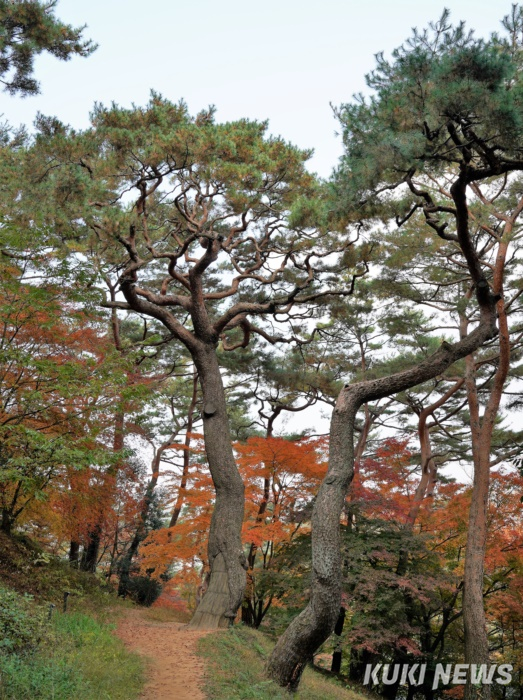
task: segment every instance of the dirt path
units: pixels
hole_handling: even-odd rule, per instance
[[[175,622],[156,622],[146,619],[146,611],[138,609],[129,609],[118,622],[117,633],[129,648],[148,658],[148,680],[141,696],[144,700],[206,700],[201,688],[203,683],[203,662],[196,654],[197,639],[207,633],[187,630],[186,625]]]

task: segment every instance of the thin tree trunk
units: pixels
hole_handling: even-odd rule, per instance
[[[100,519],[95,524],[92,531],[88,534],[88,541],[83,553],[80,565],[80,570],[95,574],[98,563],[100,545],[103,532],[103,522],[104,516],[100,513]],[[124,446],[124,413],[120,410],[116,413],[113,443],[113,450],[115,453],[121,451]],[[120,465],[116,464],[108,468],[107,473],[111,480],[110,484],[108,488],[113,489],[112,478],[116,476]]]
[[[341,606],[334,630],[334,634],[336,635],[336,646],[332,656],[331,673],[340,673],[341,669],[342,655],[342,649],[341,636],[343,632],[346,611],[344,607]]]
[[[433,457],[427,420],[436,409],[444,405],[449,398],[458,391],[464,383],[465,379],[459,379],[439,400],[419,412],[418,425],[418,433],[420,445],[421,469],[421,475],[406,518],[405,528],[408,532],[412,532],[425,497],[432,496],[437,480],[437,465]],[[401,548],[396,572],[398,576],[403,576],[407,573],[409,553],[408,548]]]
[[[254,568],[258,547],[254,542],[251,542],[247,559],[248,570],[247,577],[247,583],[245,591],[244,600],[242,604],[242,622],[251,627],[257,628],[260,624],[256,624],[255,595],[255,589]],[[270,496],[271,478],[266,476],[264,480],[262,500],[259,505],[256,517],[256,523],[261,523],[264,519]],[[279,405],[274,409],[268,420],[266,434],[267,439],[273,437],[273,428],[275,420],[283,410],[283,406]]]
[[[182,509],[185,498],[189,474],[190,458],[189,452],[191,443],[194,417],[194,412],[196,407],[198,390],[198,375],[196,370],[193,375],[193,388],[191,400],[188,411],[186,434],[184,443],[183,464],[182,475],[175,505],[170,522],[169,527],[175,527]]]
[[[406,521],[407,526],[412,529],[417,519],[423,501],[427,495],[432,495],[437,478],[437,465],[434,459],[431,446],[429,429],[427,423],[428,418],[437,409],[444,405],[464,384],[465,379],[458,379],[452,387],[437,401],[420,411],[418,422],[418,433],[420,445],[420,451],[422,472],[421,477],[413,497],[412,501]]]
[[[510,341],[507,317],[503,295],[503,275],[509,237],[517,214],[506,223],[503,238],[499,244],[493,279],[493,291],[500,297],[497,303],[499,334],[499,360],[488,402],[482,420],[479,414],[479,403],[475,377],[475,369],[473,357],[466,358],[466,384],[470,415],[474,469],[474,477],[468,526],[464,576],[463,611],[465,646],[465,664],[490,664],[489,647],[483,597],[484,565],[486,549],[489,487],[490,481],[490,454],[493,432],[510,363]],[[488,684],[478,688],[468,677],[465,689],[465,700],[490,700],[492,690]]]

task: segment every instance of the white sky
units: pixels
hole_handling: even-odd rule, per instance
[[[216,105],[220,122],[243,117],[270,121],[270,131],[304,148],[315,148],[311,168],[327,177],[340,155],[340,142],[335,136],[336,124],[330,106],[349,101],[354,93],[365,89],[364,76],[374,65],[374,54],[382,50],[388,53],[408,37],[412,26],[421,28],[439,17],[445,5],[450,8],[454,22],[463,19],[482,36],[500,28],[500,19],[510,11],[511,1],[498,2],[483,0],[344,0],[269,0],[254,2],[247,0],[113,0],[59,0],[56,13],[64,21],[77,25],[88,24],[87,34],[101,46],[89,59],[75,58],[66,64],[42,55],[36,62],[36,75],[42,85],[42,94],[28,99],[12,98],[0,92],[0,110],[9,122],[31,124],[37,111],[54,115],[78,128],[88,125],[88,114],[96,100],[108,104],[113,101],[125,106],[146,103],[151,87],[173,101],[184,98],[193,114],[210,104]]]

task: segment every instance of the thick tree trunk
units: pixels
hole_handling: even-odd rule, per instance
[[[187,307],[190,311],[194,331],[189,331],[163,306],[144,299],[142,290],[140,295],[136,293],[136,269],[121,277],[121,290],[130,306],[135,310],[160,320],[190,352],[199,376],[203,399],[203,422],[205,449],[216,494],[216,498],[210,529],[208,551],[211,570],[209,587],[196,611],[190,624],[194,628],[216,629],[232,622],[241,603],[246,581],[246,558],[242,548],[241,538],[244,510],[244,486],[235,462],[230,433],[225,393],[216,351],[219,338],[224,326],[218,328],[211,323],[205,304],[205,297],[202,285],[202,276],[206,269],[218,256],[221,244],[219,240],[207,245],[205,255],[190,269],[188,283],[192,295]],[[227,595],[223,595],[223,566],[226,571]]]
[[[68,556],[68,560],[70,565],[76,568],[78,566],[79,556],[80,543],[73,539],[70,542],[69,552]]]
[[[450,188],[455,208],[457,239],[473,282],[480,313],[479,323],[475,330],[454,345],[444,342],[438,351],[415,367],[386,377],[344,386],[338,397],[331,421],[329,467],[319,491],[312,515],[312,572],[311,599],[305,610],[295,618],[278,642],[268,662],[267,674],[285,688],[296,689],[304,667],[316,649],[332,633],[341,603],[340,519],[347,489],[352,478],[354,466],[354,424],[357,411],[364,403],[386,397],[420,384],[439,375],[456,361],[469,355],[485,342],[496,335],[496,300],[491,291],[470,237],[466,196],[467,172],[463,170]]]
[[[463,601],[463,613],[465,640],[465,664],[489,664],[489,648],[483,594],[484,570],[487,530],[487,521],[490,467],[488,451],[483,450],[475,464],[473,488],[468,527],[465,563]],[[489,700],[491,693],[491,687],[486,685],[479,688],[469,682],[465,690],[466,700]]]
[[[344,505],[346,493],[353,474],[354,450],[353,437],[355,417],[361,401],[350,401],[346,388],[339,396],[331,420],[328,472],[321,485],[315,503],[312,516],[312,533],[313,567],[310,602],[302,613],[296,617],[279,640],[270,657],[267,669],[269,676],[291,691],[296,691],[306,664],[311,661],[315,651],[331,634],[338,618],[341,605],[341,575],[340,518]]]
[[[477,281],[476,288],[481,311],[481,323],[472,333],[453,345],[446,343],[432,356],[415,367],[388,377],[345,386],[338,398],[331,421],[329,467],[318,494],[312,516],[312,568],[311,599],[304,611],[296,617],[279,640],[268,662],[267,674],[282,686],[292,690],[297,689],[303,669],[316,650],[329,636],[334,628],[341,605],[341,590],[340,519],[348,486],[352,478],[354,465],[354,424],[357,411],[365,402],[385,397],[424,382],[440,374],[457,360],[468,355],[496,333],[495,305],[486,280],[482,278]]]
[[[242,600],[246,582],[246,558],[242,548],[241,535],[244,512],[244,485],[237,469],[232,448],[224,387],[214,345],[202,346],[193,358],[199,375],[203,398],[203,419],[205,446],[208,462],[216,492],[216,500],[210,527],[208,551],[211,570],[208,588],[190,623],[191,628],[214,629],[231,625]]]

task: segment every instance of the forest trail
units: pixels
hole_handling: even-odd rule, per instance
[[[147,619],[147,609],[128,609],[119,620],[116,631],[127,647],[146,657],[148,662],[148,678],[140,700],[205,700],[206,697],[202,690],[204,675],[203,661],[196,653],[198,639],[206,634],[206,632],[188,630],[187,625],[177,622],[157,622]]]

